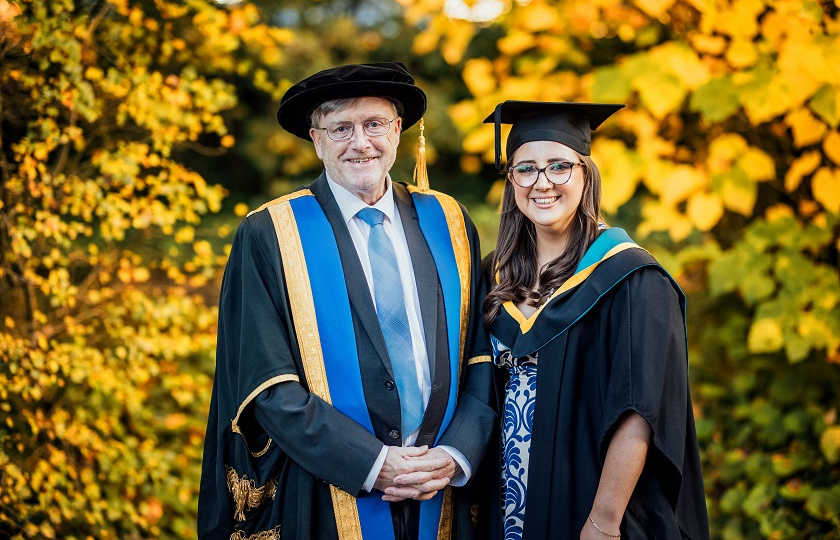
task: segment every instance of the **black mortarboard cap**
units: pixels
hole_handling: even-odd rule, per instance
[[[383,97],[398,101],[402,106],[403,130],[407,129],[422,118],[426,107],[426,95],[415,83],[414,79],[403,64],[398,62],[384,62],[380,63],[342,65],[321,71],[293,85],[283,96],[277,114],[278,120],[282,127],[291,133],[305,140],[311,140],[309,134],[311,113],[319,104],[336,99],[362,97]]]
[[[497,105],[493,113],[486,118],[483,123],[495,123],[495,166],[502,173],[501,160],[501,124],[512,124],[506,146],[506,156],[510,157],[517,148],[527,142],[546,140],[558,142],[571,148],[582,155],[590,155],[591,132],[610,116],[624,106],[620,104],[580,103],[570,102],[547,102],[508,100]]]

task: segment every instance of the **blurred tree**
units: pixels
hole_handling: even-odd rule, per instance
[[[291,31],[266,26],[254,5],[224,9],[204,0],[35,0],[0,2],[0,320],[0,538],[165,538],[193,536],[201,448],[213,366],[216,312],[201,296],[205,285],[216,296],[218,271],[225,258],[218,246],[230,231],[226,225],[215,231],[200,230],[201,217],[219,210],[225,191],[185,165],[185,155],[196,161],[224,155],[234,143],[224,118],[239,104],[234,81],[249,80],[252,92],[275,96],[283,89],[267,76],[297,44]]]

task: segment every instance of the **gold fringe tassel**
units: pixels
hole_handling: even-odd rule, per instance
[[[418,141],[418,147],[416,163],[414,171],[414,181],[419,191],[424,192],[428,191],[430,189],[426,161],[426,152],[424,132],[424,121],[422,117],[419,122],[420,134]]]
[[[275,498],[277,487],[277,479],[271,479],[264,486],[257,487],[254,481],[243,475],[241,479],[232,467],[227,467],[227,479],[228,489],[232,495],[234,500],[234,518],[238,521],[245,521],[245,511],[259,507],[265,500]]]

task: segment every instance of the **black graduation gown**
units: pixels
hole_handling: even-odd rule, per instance
[[[490,332],[511,349],[514,358],[538,352],[537,387],[528,476],[524,540],[578,539],[594,500],[606,452],[617,423],[630,410],[646,418],[652,429],[652,443],[645,465],[626,509],[620,530],[622,540],[689,538],[695,540],[709,539],[708,520],[689,388],[683,293],[656,261],[642,249],[629,249],[605,259],[583,283],[549,301],[525,334],[518,323],[503,307]],[[502,512],[498,495],[490,501],[490,537],[502,538]],[[497,370],[498,385],[502,402],[507,370]]]
[[[400,426],[399,401],[393,386],[385,344],[355,248],[324,176],[308,187],[324,210],[336,236],[346,279],[365,397],[375,433],[370,432],[308,391],[275,230],[267,211],[256,211],[243,221],[236,234],[223,281],[220,303],[217,364],[204,451],[198,513],[198,538],[228,540],[235,526],[246,534],[276,530],[283,540],[336,539],[337,531],[330,490],[333,485],[355,497],[363,493],[362,485],[383,444],[399,445],[402,439],[391,434]],[[448,429],[439,434],[449,386],[448,351],[442,296],[434,262],[418,226],[416,210],[405,186],[394,183],[394,195],[407,236],[418,283],[433,389],[417,444],[446,444],[459,449],[472,464],[480,463],[497,415],[488,404],[493,392],[488,340],[480,322],[484,283],[481,273],[477,232],[462,206],[472,260],[471,303],[457,405]],[[468,503],[462,489],[455,488],[453,538],[471,538],[472,529]],[[238,521],[232,486],[249,501]],[[488,361],[468,364],[467,359]]]

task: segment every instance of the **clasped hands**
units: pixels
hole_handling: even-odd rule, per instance
[[[412,499],[424,501],[432,498],[439,490],[444,488],[458,472],[460,468],[450,454],[443,449],[422,447],[389,447],[385,461],[373,487],[384,492],[383,501],[394,502]]]

